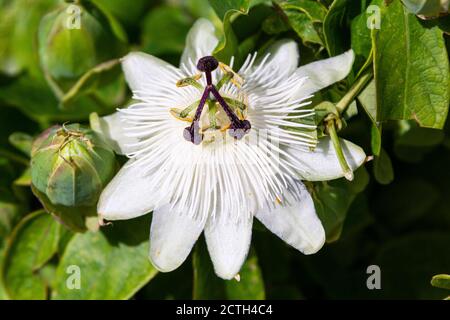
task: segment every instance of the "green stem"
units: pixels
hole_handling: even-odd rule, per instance
[[[63,107],[79,93],[83,88],[88,81],[94,76],[112,69],[117,65],[121,63],[119,59],[112,59],[114,60],[107,61],[95,67],[82,75],[74,85],[74,86],[69,89],[69,91],[62,95],[61,99],[61,106]]]
[[[338,160],[342,169],[343,169],[344,175],[347,180],[352,181],[354,177],[353,172],[349,166],[345,158],[336,129],[334,120],[332,120],[327,122],[327,126],[328,132],[332,141]]]
[[[363,90],[373,77],[373,72],[369,68],[369,70],[363,73],[357,80],[350,89],[344,96],[336,105],[336,107],[340,114],[343,114],[347,108],[361,91]]]
[[[55,96],[59,101],[63,98],[64,94],[64,93],[61,88],[60,88],[56,82],[49,73],[50,72],[45,71],[44,74],[44,76],[51,90]]]
[[[30,160],[24,157],[16,155],[16,154],[7,150],[0,150],[0,156],[4,157],[17,163],[27,166],[30,164]]]

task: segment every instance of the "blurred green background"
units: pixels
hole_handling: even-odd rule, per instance
[[[450,274],[450,125],[447,120],[449,82],[448,78],[449,18],[439,7],[420,8],[395,0],[388,7],[381,1],[340,0],[326,1],[152,0],[90,0],[70,1],[48,0],[0,0],[0,250],[1,256],[0,299],[213,299],[217,298],[278,299],[442,299],[449,295],[448,279],[440,281],[438,289],[429,282],[435,274]],[[241,273],[241,282],[226,282],[215,277],[203,241],[199,241],[189,259],[177,271],[159,275],[147,259],[149,224],[151,216],[115,223],[98,231],[75,233],[62,226],[45,211],[30,189],[29,159],[32,142],[37,135],[54,124],[73,122],[89,125],[89,114],[107,115],[130,102],[130,95],[117,60],[131,50],[145,51],[177,65],[190,27],[199,16],[212,19],[226,46],[215,54],[225,59],[234,54],[238,62],[250,52],[261,52],[277,38],[294,38],[300,46],[301,64],[339,54],[352,47],[357,55],[353,71],[347,79],[315,95],[314,105],[323,100],[338,102],[364,70],[375,70],[375,78],[343,116],[347,126],[338,134],[364,147],[367,154],[375,155],[374,161],[359,169],[353,182],[339,180],[308,185],[314,197],[317,211],[325,226],[328,244],[316,255],[305,256],[286,245],[261,225],[255,225],[251,253]],[[369,290],[366,285],[369,265],[378,265],[381,270],[381,290]],[[81,272],[81,289],[67,289],[68,266],[79,265]],[[365,11],[372,3],[380,7],[381,29],[375,32],[367,28],[367,21],[375,11]],[[401,52],[404,43],[413,48],[408,58]],[[410,70],[414,83],[405,83],[405,70]],[[80,29],[76,28],[78,21],[66,17],[80,17]],[[404,20],[412,31],[409,35]]]

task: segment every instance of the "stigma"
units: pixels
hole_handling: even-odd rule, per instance
[[[198,60],[197,64],[197,68],[200,74],[184,79],[178,81],[176,86],[181,87],[191,85],[202,91],[201,99],[183,110],[171,109],[171,113],[178,119],[191,122],[191,125],[185,128],[183,132],[183,137],[188,141],[196,145],[202,143],[204,139],[204,132],[201,125],[201,118],[205,105],[208,105],[209,123],[209,129],[214,130],[227,131],[230,136],[237,140],[242,139],[251,129],[251,125],[249,121],[244,119],[247,106],[242,102],[237,99],[222,96],[219,92],[222,86],[230,82],[238,87],[243,82],[242,78],[238,75],[229,67],[219,62],[212,56],[205,56]],[[215,84],[212,83],[212,72],[220,67],[224,74],[222,78]],[[206,87],[204,87],[197,81],[201,78],[202,72],[206,79]],[[218,119],[217,114],[225,115]]]

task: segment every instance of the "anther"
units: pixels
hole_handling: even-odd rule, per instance
[[[211,72],[215,70],[216,70],[219,65],[219,63],[216,58],[215,58],[212,56],[206,56],[201,58],[200,58],[197,64],[197,69],[202,72]]]

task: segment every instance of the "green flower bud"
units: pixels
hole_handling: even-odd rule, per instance
[[[32,188],[36,196],[40,199],[46,210],[53,214],[64,224],[70,228],[79,231],[92,228],[88,224],[93,222],[93,227],[97,226],[96,219],[87,219],[96,216],[96,205],[102,190],[115,173],[116,165],[114,153],[100,137],[94,132],[77,124],[66,126],[53,126],[39,136],[34,142],[31,154],[31,174]]]
[[[58,81],[63,80],[73,80],[77,79],[82,75],[97,65],[108,60],[121,56],[122,44],[115,38],[103,17],[99,14],[100,20],[93,16],[85,7],[78,5],[64,3],[54,11],[44,16],[41,22],[39,30],[39,54],[42,66],[49,76]]]

